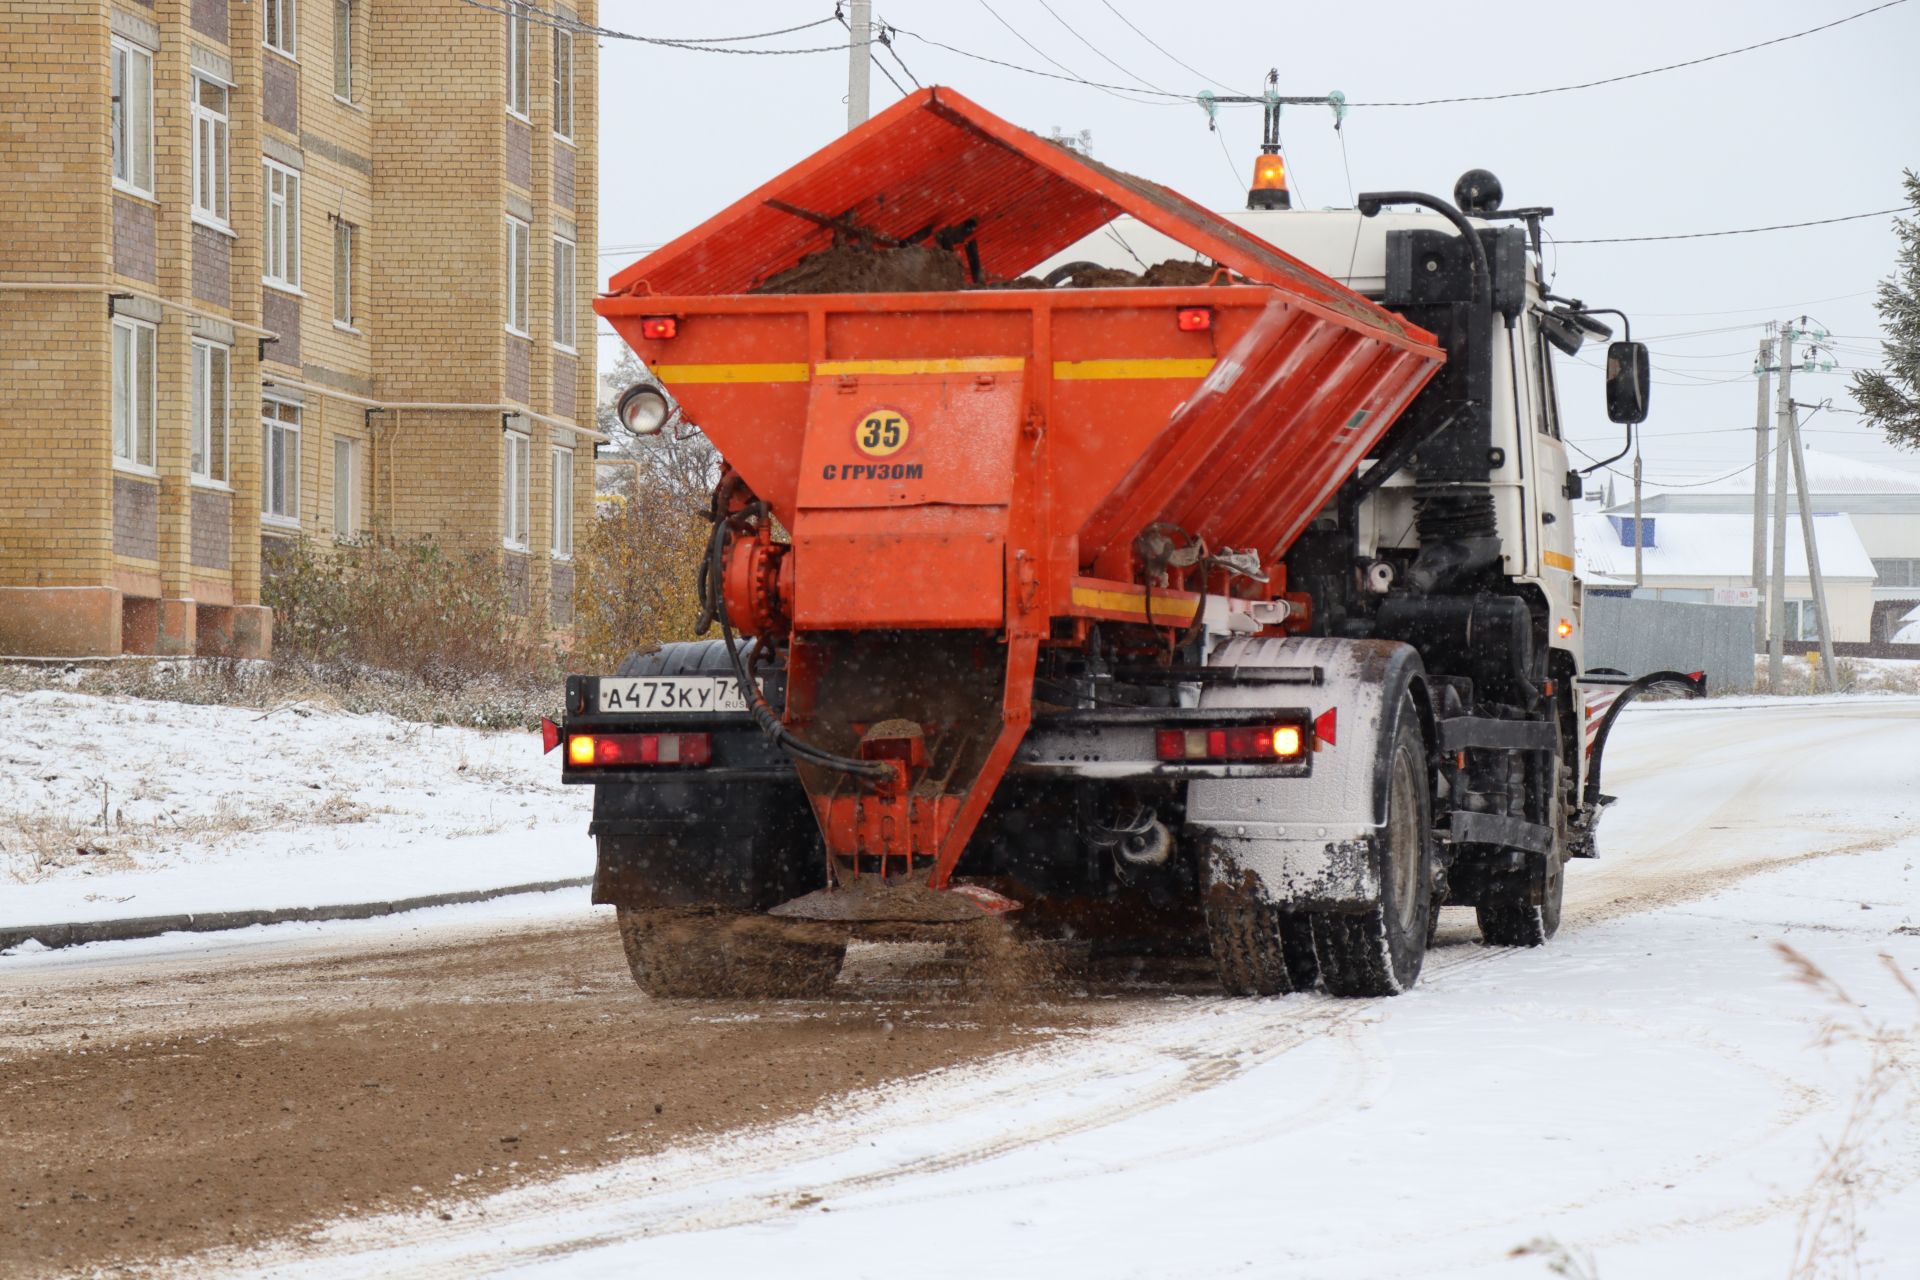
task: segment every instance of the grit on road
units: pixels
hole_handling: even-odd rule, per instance
[[[146,1260],[165,1273],[296,1275],[622,1274],[945,1275],[1011,1274],[1547,1276],[1551,1253],[1510,1254],[1535,1239],[1587,1253],[1603,1275],[1783,1274],[1828,1193],[1818,1174],[1859,1100],[1873,1056],[1860,1040],[1820,1041],[1827,1024],[1915,1028],[1920,1012],[1893,976],[1919,970],[1920,700],[1881,698],[1653,705],[1629,712],[1611,746],[1601,860],[1570,867],[1563,933],[1539,952],[1487,950],[1474,941],[1470,913],[1449,911],[1418,990],[1392,1001],[1226,1000],[1190,979],[1003,1006],[920,999],[913,970],[881,953],[853,965],[833,1000],[755,1007],[650,1003],[627,984],[610,923],[581,914],[273,930],[189,945],[125,944],[5,961],[0,1057],[10,1193],[0,1272],[58,1273]],[[1920,1254],[1920,1139],[1910,1092],[1896,1091],[1855,1147],[1860,1228],[1828,1242],[1878,1272]],[[1771,945],[1783,939],[1828,970],[1849,995],[1845,1008],[1799,981]]]

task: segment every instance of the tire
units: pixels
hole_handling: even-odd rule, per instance
[[[1288,914],[1248,890],[1215,885],[1207,893],[1204,910],[1208,943],[1221,986],[1231,996],[1271,996],[1312,990],[1318,975],[1311,925],[1306,917]]]
[[[1570,769],[1556,758],[1552,766],[1556,789],[1551,801],[1550,824],[1554,831],[1555,849],[1547,853],[1525,852],[1521,870],[1490,877],[1475,907],[1484,946],[1540,947],[1555,935],[1561,921],[1568,842],[1565,795],[1573,784]]]
[[[844,960],[847,938],[829,926],[781,921],[764,916],[702,911],[645,910],[621,907],[617,913],[622,942],[635,983],[651,997],[687,999],[819,999],[831,992]]]
[[[1565,873],[1565,859],[1557,853],[1528,853],[1524,870],[1492,878],[1475,910],[1484,945],[1491,946],[1538,947],[1553,937],[1560,925]]]
[[[1323,982],[1331,994],[1349,997],[1377,997],[1401,994],[1416,983],[1425,953],[1433,908],[1433,846],[1427,754],[1417,711],[1409,698],[1400,707],[1389,763],[1386,823],[1375,847],[1382,897],[1373,907],[1356,914],[1317,913],[1313,918],[1313,940]]]

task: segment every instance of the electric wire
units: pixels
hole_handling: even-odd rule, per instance
[[[1520,99],[1600,87],[1712,62],[1810,36],[1904,4],[1908,0],[1886,0],[1880,4],[1814,27],[1713,54],[1619,75],[1578,83],[1517,92],[1396,101],[1354,101],[1347,105],[1355,107],[1398,108]]]
[[[881,21],[882,36],[880,42],[902,71],[914,85],[917,90],[923,87],[921,83],[900,57],[892,40],[893,29],[890,24]]]
[[[1047,0],[1038,0],[1041,6],[1064,28],[1099,58],[1129,78],[1148,88],[1164,94],[1169,92],[1160,86],[1156,85],[1123,66],[1096,46],[1063,18],[1058,13]]]
[[[748,55],[778,55],[844,52],[845,46],[840,44],[800,49],[742,49],[723,47],[729,44],[795,33],[833,22],[835,18],[830,17],[767,32],[713,37],[669,37],[649,36],[598,26],[515,3],[495,4],[482,0],[460,0],[470,7],[509,17],[518,17],[531,24],[582,35],[695,51]]]
[[[880,39],[870,31],[868,43],[869,57],[872,63],[903,97],[908,93],[892,74],[874,51],[875,46],[881,43]],[[837,5],[833,17],[848,31],[851,44],[853,36],[852,27],[843,15],[842,11]],[[877,28],[881,25],[877,22],[870,22],[870,28]]]
[[[1232,94],[1249,97],[1258,95],[1248,94],[1202,72],[1179,58],[1161,45],[1124,15],[1107,0],[1102,0],[1103,5],[1148,44],[1185,70]]]
[[[1912,206],[1903,205],[1892,208],[1828,218],[1781,224],[1702,232],[1620,237],[1575,239],[1561,239],[1557,243],[1571,245],[1627,243],[1685,240],[1742,235],[1831,224],[1919,211]]]
[[[1172,94],[1168,91],[1152,89],[1143,90],[1129,86],[1107,85],[1087,79],[1065,64],[1043,50],[1006,19],[985,0],[977,0],[978,4],[1022,43],[1045,60],[1066,74],[1067,78],[1092,87],[1098,88],[1112,96],[1126,98],[1144,93],[1153,93],[1170,99],[1191,98],[1191,95]]]

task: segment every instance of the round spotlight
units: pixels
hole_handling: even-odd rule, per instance
[[[643,384],[635,384],[622,393],[616,405],[617,416],[626,429],[636,435],[649,436],[661,431],[670,417],[670,407],[664,395],[656,388]]]
[[[1499,179],[1490,171],[1483,169],[1472,169],[1463,174],[1457,181],[1453,192],[1455,204],[1467,215],[1482,215],[1498,211],[1503,199],[1503,190]]]

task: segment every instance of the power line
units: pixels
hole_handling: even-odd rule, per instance
[[[882,73],[903,98],[908,93],[873,50],[875,45],[882,42],[870,33],[868,44],[870,60]],[[841,10],[837,5],[832,19],[837,21],[852,35],[852,27],[843,15]],[[871,27],[880,27],[880,23],[874,22]]]
[[[1101,0],[1104,6],[1147,43],[1182,68],[1217,87],[1239,96],[1255,96],[1229,86],[1219,80],[1205,74],[1179,58],[1157,42],[1106,0]]]
[[[782,55],[845,51],[843,44],[797,49],[744,49],[723,47],[730,44],[794,33],[833,22],[835,18],[830,17],[767,32],[713,37],[662,37],[642,35],[594,25],[516,3],[494,4],[481,0],[461,0],[470,7],[509,17],[518,17],[530,23],[576,34],[695,51],[744,55]]]
[[[1042,7],[1064,28],[1098,57],[1124,75],[1149,88],[1165,94],[1169,92],[1146,80],[1120,64],[1089,41],[1086,37],[1063,18],[1058,13],[1047,0],[1038,0]]]
[[[887,51],[894,61],[917,89],[923,87],[920,82],[902,60],[894,46],[891,36],[894,29],[882,20],[880,24],[881,32],[879,42]]]
[[[1582,239],[1562,239],[1557,242],[1566,245],[1630,243],[1683,240],[1741,235],[1825,225],[1883,216],[1913,212],[1913,206],[1899,206],[1882,210],[1800,222],[1704,232],[1640,236]],[[1895,0],[1902,4],[1906,0]]]
[[[1027,47],[1066,74],[1066,78],[1088,86],[1098,88],[1112,96],[1123,96],[1148,92],[1155,93],[1168,98],[1190,97],[1192,95],[1180,95],[1157,89],[1142,90],[1128,86],[1106,85],[1086,79],[1065,64],[1048,54],[1002,16],[985,0],[978,0],[979,5]]]
[[[1599,87],[1704,64],[1816,34],[1905,3],[1907,0],[1887,0],[1881,4],[1814,27],[1714,54],[1615,76],[1579,83],[1532,90],[1505,93],[1397,101],[1351,102],[1352,107],[1417,107],[1448,104],[1493,101],[1534,97]]]
[[[933,47],[976,61],[1018,71],[1030,75],[1100,89],[1118,95],[1156,95],[1165,100],[1150,105],[1175,105],[1198,102],[1197,96],[1111,84],[1089,80],[1074,74],[1059,74],[980,54],[931,38],[914,31],[895,26],[891,29],[901,35],[906,35]],[[1138,102],[1142,99],[1137,97],[1131,100]]]

